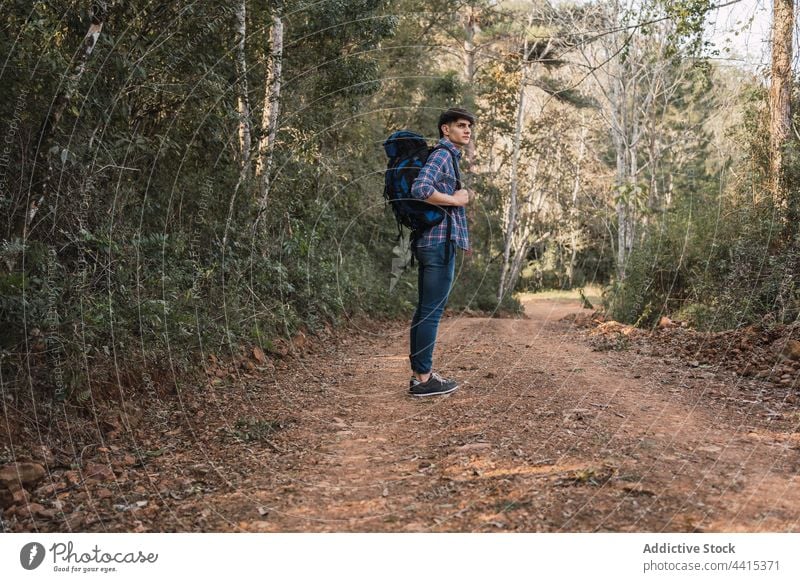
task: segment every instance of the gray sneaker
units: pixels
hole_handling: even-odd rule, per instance
[[[415,377],[417,376],[411,375],[409,382],[409,392],[411,392],[415,386],[419,385],[420,381]],[[436,374],[437,378],[442,382],[452,384],[458,384],[455,380],[445,378],[434,372],[433,374]]]
[[[428,380],[423,383],[414,378],[410,382],[409,392],[413,396],[418,397],[433,396],[447,394],[455,391],[458,387],[457,381],[441,377],[438,373],[433,372]]]

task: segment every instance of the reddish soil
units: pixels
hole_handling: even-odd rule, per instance
[[[47,476],[29,496],[35,507],[12,506],[3,516],[7,531],[530,531],[715,531],[800,531],[800,412],[793,399],[769,397],[772,385],[717,366],[700,366],[645,340],[598,348],[589,333],[561,319],[580,310],[578,304],[538,300],[527,302],[525,319],[447,318],[442,322],[435,360],[441,373],[461,379],[462,387],[449,396],[416,400],[408,395],[407,327],[399,324],[362,329],[361,336],[333,344],[312,340],[302,354],[275,360],[275,365],[210,380],[206,386],[182,386],[180,396],[159,399],[120,431],[104,432],[97,446],[56,450]]]

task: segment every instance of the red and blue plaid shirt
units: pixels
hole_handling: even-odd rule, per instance
[[[455,154],[455,160],[460,160],[461,153],[455,145],[443,137],[438,143],[444,147],[436,150],[430,154],[425,165],[420,171],[412,186],[411,195],[415,198],[422,200],[429,198],[436,191],[450,195],[454,194],[456,190],[456,173],[453,163],[454,157],[447,150]],[[450,214],[452,223],[451,232],[451,238],[457,246],[465,250],[469,250],[469,235],[465,208],[461,206],[441,206]],[[420,238],[417,243],[417,247],[427,247],[446,242],[447,224],[447,218],[439,224],[427,230]]]

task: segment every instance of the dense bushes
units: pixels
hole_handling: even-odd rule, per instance
[[[664,314],[702,329],[717,330],[734,328],[757,321],[769,314],[773,319],[782,322],[793,321],[797,316],[799,307],[796,284],[798,246],[791,244],[779,247],[776,240],[780,230],[774,207],[767,202],[757,206],[743,207],[724,207],[725,212],[719,215],[697,208],[697,215],[689,216],[684,209],[677,208],[673,216],[650,230],[642,244],[630,258],[623,284],[615,283],[607,292],[607,307],[612,317],[621,321],[651,326]]]
[[[765,319],[775,322],[794,321],[800,313],[797,279],[800,251],[797,241],[788,236],[781,209],[774,203],[766,184],[768,156],[763,94],[760,89],[749,92],[744,125],[731,136],[741,144],[741,157],[736,162],[735,178],[726,182],[722,188],[702,179],[686,185],[673,206],[653,220],[626,266],[624,281],[616,282],[606,290],[605,303],[611,316],[621,321],[647,326],[655,324],[662,315],[667,315],[702,329],[713,330],[730,329]],[[790,156],[787,178],[790,190],[800,187],[800,163]]]
[[[88,29],[89,13],[66,4],[9,7],[6,21],[20,35],[0,41],[12,65],[1,71],[6,92],[0,103],[8,149],[2,160],[3,245],[0,249],[0,342],[3,390],[17,398],[29,382],[44,396],[86,399],[101,385],[113,391],[142,388],[158,369],[178,376],[208,353],[234,353],[241,344],[257,343],[270,350],[277,338],[314,330],[355,313],[411,318],[416,291],[407,283],[388,293],[395,222],[383,209],[381,173],[386,163],[380,141],[398,124],[433,130],[439,106],[463,99],[454,75],[409,77],[413,102],[395,92],[382,68],[395,66],[374,48],[395,32],[396,16],[382,14],[382,0],[341,0],[331,22],[331,3],[287,9],[282,107],[267,211],[255,230],[259,193],[254,177],[240,175],[237,145],[233,4],[215,1],[189,6],[154,6],[139,2],[111,5],[101,35],[58,125],[42,132],[53,103],[63,98],[64,71],[73,71],[75,51]],[[269,46],[266,8],[250,2],[247,53],[254,138],[259,136],[264,92],[264,47]],[[451,306],[494,310],[495,265],[489,262],[487,244],[464,271]],[[36,219],[24,229],[26,212],[41,195]],[[388,95],[399,100],[398,107],[389,108]],[[152,23],[170,21],[168,30]]]

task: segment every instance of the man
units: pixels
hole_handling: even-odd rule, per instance
[[[469,203],[470,192],[459,185],[458,163],[461,156],[460,149],[469,143],[475,117],[464,109],[451,108],[441,114],[439,121],[439,147],[431,153],[410,190],[413,197],[441,207],[449,214],[441,223],[421,233],[416,241],[415,252],[418,263],[418,305],[412,320],[410,334],[410,361],[413,374],[409,388],[411,395],[419,397],[447,394],[459,388],[457,382],[443,377],[432,371],[432,359],[439,323],[450,292],[455,270],[455,246],[469,252],[469,238],[465,207]]]

